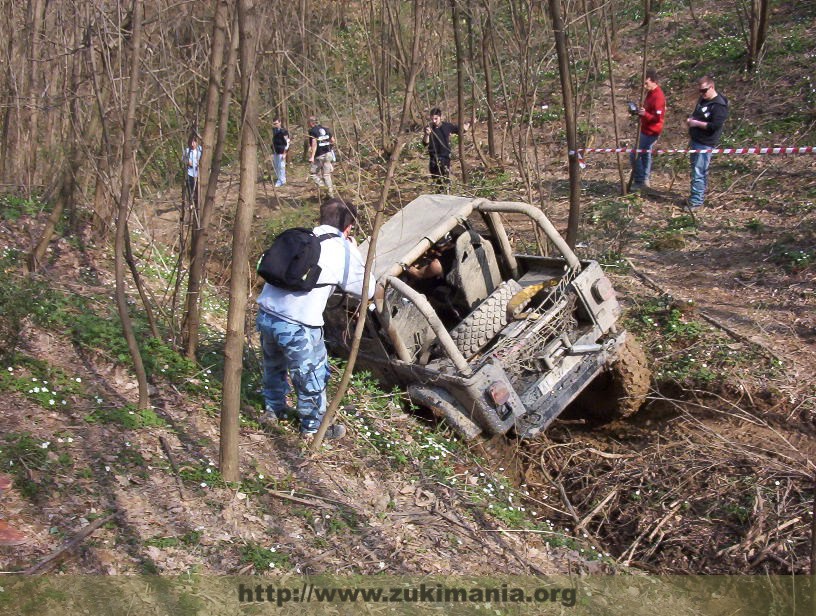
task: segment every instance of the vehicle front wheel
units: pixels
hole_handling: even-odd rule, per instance
[[[624,341],[619,348],[617,358],[608,371],[595,378],[578,397],[573,404],[576,408],[595,420],[604,422],[628,417],[636,413],[644,403],[650,387],[651,375],[647,358],[640,344],[631,334],[627,333]]]

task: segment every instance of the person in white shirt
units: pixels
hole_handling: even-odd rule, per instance
[[[269,426],[293,412],[286,404],[286,396],[289,391],[288,374],[297,395],[297,413],[299,417],[301,434],[308,438],[317,432],[326,409],[326,388],[330,374],[322,327],[324,323],[323,314],[328,300],[336,287],[357,297],[361,297],[364,277],[364,260],[350,236],[357,218],[357,207],[338,198],[332,198],[323,203],[320,210],[320,225],[314,228],[314,235],[333,234],[337,235],[322,242],[318,264],[321,269],[317,287],[308,292],[294,292],[265,283],[257,301],[259,308],[256,324],[260,334],[263,353],[263,392],[266,410],[260,421]],[[326,432],[326,438],[340,439],[345,433],[345,426],[335,423]],[[368,287],[369,300],[375,297],[375,279],[370,275]],[[381,291],[376,291],[377,298],[381,297]]]
[[[187,197],[189,203],[197,206],[198,202],[198,185],[199,167],[202,151],[201,145],[199,146],[195,137],[191,137],[188,147],[184,150],[183,160],[186,170],[185,196]]]

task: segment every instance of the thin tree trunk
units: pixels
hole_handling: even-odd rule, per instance
[[[195,359],[198,343],[198,334],[201,313],[200,296],[206,263],[206,249],[210,223],[212,216],[223,154],[225,148],[230,106],[235,77],[239,37],[238,14],[236,10],[233,17],[232,42],[228,50],[222,50],[227,53],[225,77],[221,96],[215,147],[212,158],[212,165],[201,210],[200,231],[193,236],[192,259],[190,271],[190,286],[188,290],[187,323],[186,322],[187,344],[185,350],[186,356],[191,359]],[[195,301],[195,308],[190,304]]]
[[[606,47],[606,52],[609,74],[609,78],[611,97],[611,106],[615,139],[615,147],[618,148],[620,141],[618,129],[618,122],[616,96],[616,88],[614,76],[614,67],[612,55],[612,45],[609,28],[609,24],[606,18],[607,7],[603,11],[604,21],[604,31]],[[620,185],[621,194],[625,195],[627,191],[627,182],[625,177],[623,161],[620,152],[616,154]]]
[[[220,98],[220,93],[225,46],[228,9],[226,0],[214,0],[215,4],[210,61],[210,71],[205,106],[205,121],[202,139],[202,153],[199,169],[199,194],[202,186],[208,186],[208,180],[211,172]],[[200,321],[200,294],[202,282],[206,231],[204,210],[207,201],[199,195],[199,199],[192,211],[192,236],[188,280],[183,329],[183,338],[186,356],[190,359],[195,359]]]
[[[560,0],[549,0],[550,10],[557,53],[564,108],[567,143],[569,154],[569,171],[570,205],[566,240],[571,249],[575,247],[577,240],[580,215],[580,167],[577,153],[578,149],[576,111],[569,65],[568,46],[563,17],[562,17]]]
[[[645,28],[642,56],[641,77],[641,84],[645,82],[645,78],[647,63],[649,38],[651,25],[649,21],[644,22]],[[640,155],[640,124],[638,121],[635,143],[635,149],[634,156],[636,165]],[[645,100],[645,89],[641,86],[640,106],[642,107]],[[634,175],[631,169],[627,186],[630,190]]]
[[[385,207],[393,178],[401,153],[408,135],[406,131],[410,114],[410,107],[414,92],[418,72],[422,62],[420,58],[420,44],[421,20],[425,5],[424,0],[415,0],[413,17],[414,31],[410,69],[406,85],[400,123],[390,156],[385,178],[378,203],[366,260],[361,305],[351,345],[348,361],[337,390],[325,414],[311,447],[312,451],[318,451],[328,428],[333,422],[338,407],[347,389],[353,373],[367,314],[369,275],[372,269],[379,232],[384,220]]]
[[[490,62],[489,41],[492,36],[492,27],[489,12],[486,11],[486,15],[483,23],[481,43],[481,52],[484,75],[487,110],[487,129],[488,151],[489,157],[496,158],[495,135],[495,103],[493,93],[493,89],[492,68]]]
[[[125,234],[125,245],[124,258],[133,278],[135,285],[143,304],[150,331],[153,338],[159,339],[161,338],[146,287],[142,283],[141,278],[132,250],[129,227],[126,223]]]
[[[233,233],[230,295],[225,346],[223,397],[221,406],[220,469],[225,481],[237,482],[240,476],[238,462],[238,436],[242,370],[249,274],[248,259],[248,250],[256,196],[257,156],[258,89],[255,71],[258,19],[254,0],[238,0],[242,105],[240,188]]]
[[[146,373],[128,310],[124,276],[124,265],[127,222],[130,206],[134,167],[134,148],[133,143],[139,82],[142,12],[140,0],[133,0],[132,11],[132,28],[131,42],[132,52],[128,93],[128,104],[124,130],[124,140],[122,154],[121,190],[118,206],[114,258],[115,256],[116,302],[124,335],[131,355],[138,383],[139,395],[138,406],[141,410],[150,406]]]
[[[458,0],[451,0],[452,12],[452,25],[454,37],[456,53],[457,79],[457,115],[460,128],[460,133],[458,141],[458,145],[462,179],[463,184],[467,185],[468,179],[468,172],[464,154],[464,143],[462,125],[465,120],[464,89],[464,69],[463,65],[464,55],[459,24],[459,17]]]

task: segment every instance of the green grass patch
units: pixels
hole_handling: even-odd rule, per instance
[[[7,193],[0,196],[0,218],[7,220],[17,220],[24,216],[36,216],[40,213],[50,211],[51,205],[43,200],[39,195],[33,195],[28,197]]]
[[[58,443],[42,440],[28,433],[8,433],[0,434],[0,468],[13,476],[15,489],[23,496],[35,502],[40,502],[55,489],[56,484],[54,479],[57,473],[74,466],[69,454],[61,449]]]
[[[163,427],[167,425],[165,421],[154,412],[153,408],[139,409],[134,405],[127,404],[123,406],[117,406],[111,407],[107,406],[97,408],[85,417],[85,421],[91,424],[116,424],[128,429],[138,429],[154,427]]]
[[[69,376],[60,369],[43,361],[21,355],[16,355],[11,365],[5,366],[0,371],[0,390],[17,392],[46,409],[60,408],[67,405],[69,397],[83,394],[81,378]]]
[[[265,548],[253,542],[249,542],[240,548],[240,559],[242,564],[251,564],[257,573],[266,572],[273,569],[285,571],[291,569],[291,563],[288,555],[278,551],[276,547]]]

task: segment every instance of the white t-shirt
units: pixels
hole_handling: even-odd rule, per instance
[[[201,146],[196,146],[196,149],[186,148],[185,150],[184,159],[187,166],[187,175],[194,178],[198,177],[199,164],[202,153]]]
[[[338,286],[348,293],[360,297],[362,292],[364,269],[364,258],[354,244],[344,237],[341,231],[329,225],[323,225],[313,228],[314,235],[320,236],[330,233],[337,236],[321,242],[321,252],[318,264],[322,270],[317,284],[327,283]],[[323,313],[329,298],[335,290],[334,286],[318,287],[308,292],[297,292],[285,290],[266,283],[256,301],[263,310],[294,322],[318,328],[324,324]],[[373,298],[375,290],[375,278],[370,275],[368,291],[369,299]],[[346,274],[346,263],[348,263],[348,271]]]

